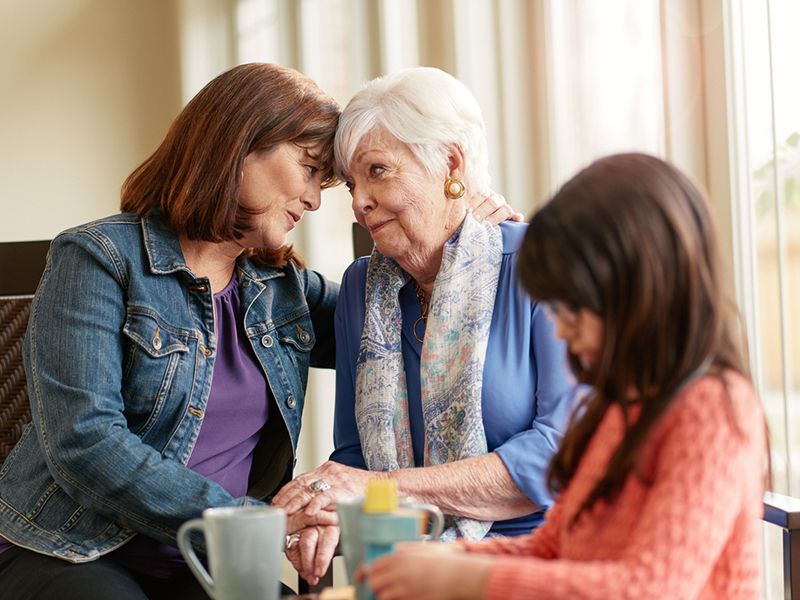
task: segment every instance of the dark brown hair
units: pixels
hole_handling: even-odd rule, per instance
[[[605,328],[602,349],[594,364],[584,370],[573,355],[569,361],[579,380],[592,386],[592,391],[581,403],[549,468],[548,482],[552,490],[561,491],[574,475],[579,462],[609,405],[617,402],[625,412],[634,401],[642,410],[611,458],[607,470],[587,498],[575,518],[599,500],[611,500],[619,493],[628,474],[635,470],[640,451],[651,429],[686,381],[703,372],[715,373],[724,380],[724,370],[731,369],[750,377],[738,313],[726,287],[710,214],[704,195],[676,168],[657,158],[642,154],[619,154],[596,161],[565,184],[545,206],[533,216],[520,252],[518,273],[525,288],[538,301],[562,301],[571,307],[588,309],[601,317]],[[636,399],[630,399],[630,390],[636,390]]]
[[[333,164],[333,141],[339,115],[339,107],[335,101],[319,89],[313,81],[295,70],[274,64],[252,63],[234,67],[213,79],[180,112],[157,150],[127,177],[121,189],[121,211],[135,213],[142,217],[157,209],[173,232],[193,239],[216,242],[239,239],[248,228],[251,214],[238,205],[238,194],[245,157],[250,153],[287,141],[308,147],[321,145],[322,153],[317,158],[324,173],[323,188],[334,183]],[[263,263],[282,266],[290,260],[303,263],[289,246],[278,249],[255,249],[247,252]]]

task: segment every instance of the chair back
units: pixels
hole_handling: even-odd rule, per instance
[[[33,295],[43,272],[50,241],[10,242],[0,243],[0,464],[2,464],[22,433],[23,426],[31,420],[28,395],[22,358],[22,344],[27,327]]]
[[[763,521],[782,528],[783,564],[782,562],[784,596],[784,600],[800,600],[800,499],[767,491],[764,496],[764,510]]]
[[[373,250],[374,243],[368,231],[358,223],[354,222],[352,225],[352,237],[354,254],[354,258],[358,258],[364,256],[369,256]]]

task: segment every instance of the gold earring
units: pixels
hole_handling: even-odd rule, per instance
[[[444,189],[446,197],[450,199],[457,199],[462,197],[465,193],[465,186],[461,180],[455,177],[450,177],[445,183]]]

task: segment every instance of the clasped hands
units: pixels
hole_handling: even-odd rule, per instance
[[[285,485],[273,499],[273,505],[283,508],[288,514],[287,530],[295,540],[286,551],[287,557],[302,577],[312,585],[316,584],[328,569],[339,540],[339,530],[336,503],[339,498],[364,495],[368,480],[388,477],[387,473],[364,471],[328,461],[316,469],[301,475]],[[386,596],[411,599],[432,598],[479,597],[485,585],[491,560],[489,556],[464,552],[460,544],[424,543],[398,543],[398,552],[377,559],[369,570],[362,567],[356,573],[356,581],[366,581],[379,597]],[[407,577],[410,572],[416,573],[415,577]]]
[[[338,516],[336,512],[336,503],[339,498],[364,495],[367,481],[387,475],[349,467],[329,460],[316,469],[298,476],[283,487],[273,499],[272,505],[283,508],[287,515],[287,529],[288,537],[286,556],[301,576],[311,585],[315,585],[328,569],[339,540]]]

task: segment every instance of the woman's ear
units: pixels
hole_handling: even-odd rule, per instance
[[[463,177],[465,172],[465,158],[462,149],[456,144],[452,144],[448,146],[448,152],[447,163],[449,176],[459,176]]]

